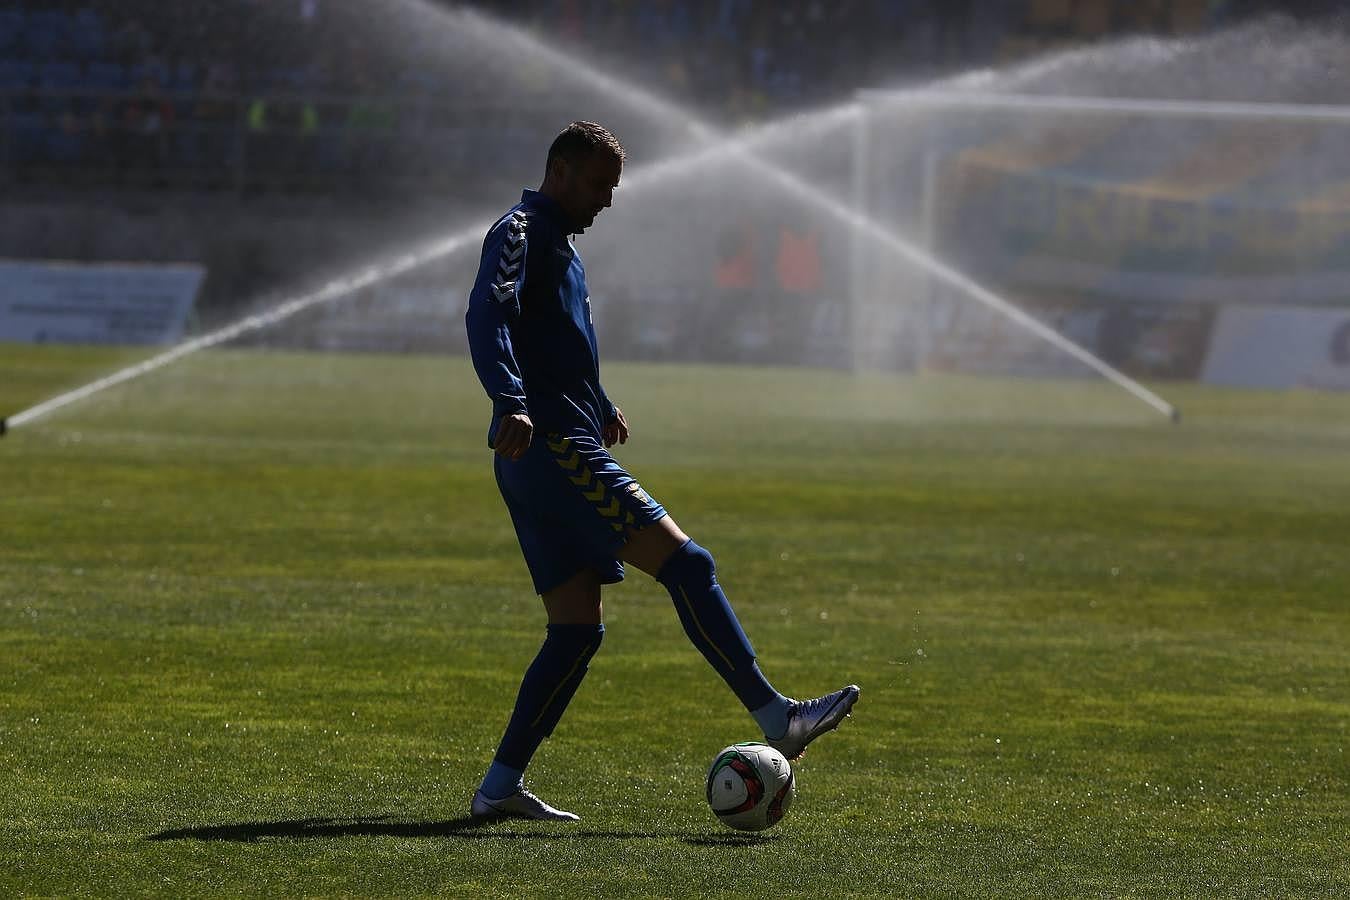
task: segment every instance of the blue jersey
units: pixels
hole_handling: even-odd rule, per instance
[[[604,424],[616,417],[615,410],[600,384],[597,342],[591,318],[590,301],[582,260],[566,234],[566,216],[553,198],[525,189],[521,201],[493,225],[486,235],[477,276],[469,298],[466,322],[473,365],[494,406],[488,437],[491,447],[501,417],[521,411],[529,415],[537,432],[601,435]]]

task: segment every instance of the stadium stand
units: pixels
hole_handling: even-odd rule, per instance
[[[413,46],[399,63],[375,59],[351,40],[370,9],[354,0],[180,0],[0,0],[0,180],[11,185],[100,185],[202,191],[357,190],[372,179],[454,177],[458,131],[466,127],[465,98],[489,92],[483,84],[458,84],[450,97],[430,60],[436,49]],[[1125,30],[1184,31],[1273,4],[1239,0],[1018,0],[994,6],[961,0],[841,0],[786,4],[763,0],[562,0],[482,0],[470,4],[571,47],[661,62],[662,91],[734,122],[756,119],[786,108],[832,99],[853,86],[1014,59],[1062,42],[1088,40]],[[506,135],[517,125],[507,118],[497,124]]]

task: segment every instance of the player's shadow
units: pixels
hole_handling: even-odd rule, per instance
[[[543,840],[608,838],[625,839],[677,839],[694,846],[732,847],[751,846],[777,840],[779,835],[739,834],[722,835],[694,832],[597,830],[528,826],[513,827],[511,823],[487,822],[468,816],[450,820],[417,822],[395,821],[391,815],[353,818],[310,818],[265,822],[261,821],[171,829],[147,836],[145,840],[158,841],[180,840],[225,841],[251,843],[269,839],[290,840],[354,837],[396,837],[504,840]]]

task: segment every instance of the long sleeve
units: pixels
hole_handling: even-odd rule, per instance
[[[493,405],[494,421],[505,415],[528,411],[521,373],[513,351],[511,334],[513,325],[519,321],[525,274],[526,241],[523,216],[516,214],[505,218],[489,235],[485,245],[478,278],[469,298],[466,321],[471,356],[477,374]]]
[[[616,413],[599,383],[598,346],[592,320],[584,265],[565,229],[570,224],[555,200],[543,193],[525,190],[520,204],[500,218],[486,233],[476,279],[470,293],[466,317],[470,354],[477,374],[492,403],[493,417],[489,430],[489,446],[494,446],[502,417],[525,411],[539,433],[572,433],[598,436]]]
[[[511,341],[511,320],[517,317],[513,310],[511,316],[502,304],[488,301],[476,303],[471,299],[466,318],[472,361],[481,383],[492,401],[494,418],[519,412],[528,412],[523,384]]]
[[[608,397],[602,385],[599,388],[599,397],[601,405],[601,411],[603,415],[603,420],[602,425],[612,421],[617,418],[617,411],[615,405]]]

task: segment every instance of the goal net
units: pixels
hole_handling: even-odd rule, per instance
[[[908,236],[920,249],[1110,365],[1134,376],[1259,386],[1350,386],[1350,106],[1131,100],[949,91],[864,92],[854,130],[854,204],[881,227]],[[891,253],[861,231],[854,245],[850,302],[858,366],[1007,374],[1072,375],[1088,371],[1083,362],[959,285],[901,254]]]

